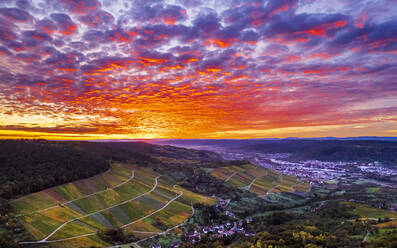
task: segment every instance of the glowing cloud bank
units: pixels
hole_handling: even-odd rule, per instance
[[[397,0],[270,0],[266,1],[234,0],[0,0],[0,138],[37,137],[60,139],[141,138],[244,138],[298,136],[344,136],[367,135],[395,136],[397,132],[397,15]]]

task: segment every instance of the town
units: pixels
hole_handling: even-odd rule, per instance
[[[365,163],[338,161],[334,162],[314,160],[297,161],[287,161],[291,154],[285,153],[265,153],[244,151],[230,150],[223,149],[222,147],[207,147],[208,150],[215,151],[223,156],[223,158],[229,160],[247,160],[254,164],[270,169],[278,171],[283,174],[294,176],[308,182],[320,184],[336,179],[340,180],[363,179],[380,179],[388,181],[389,178],[397,176],[397,170],[394,168],[385,166],[380,162],[376,161]]]

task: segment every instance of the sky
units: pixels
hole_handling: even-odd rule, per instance
[[[236,138],[354,136],[397,136],[397,0],[172,0],[0,0],[0,138],[96,139],[171,138]]]

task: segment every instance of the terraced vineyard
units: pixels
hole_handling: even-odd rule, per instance
[[[197,194],[175,185],[174,181],[169,177],[158,174],[150,169],[123,164],[113,164],[110,170],[100,175],[87,179],[77,181],[25,196],[11,202],[12,206],[16,211],[23,224],[35,239],[23,244],[47,243],[53,247],[110,246],[97,236],[97,231],[107,228],[122,227],[133,233],[139,238],[143,238],[161,233],[182,223],[192,214],[191,204],[198,202],[212,204],[214,199]]]
[[[302,182],[295,177],[283,175],[275,171],[250,164],[247,164],[242,166],[232,166],[216,168],[211,171],[211,175],[226,182],[231,185],[243,189],[247,190],[260,196],[267,196],[272,193],[289,192],[299,192],[304,193],[310,191],[310,183]]]

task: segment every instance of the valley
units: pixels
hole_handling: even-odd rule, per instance
[[[302,247],[305,243],[315,247],[340,247],[346,244],[350,247],[388,247],[393,244],[397,231],[395,223],[397,216],[397,189],[389,177],[357,176],[349,169],[352,163],[343,161],[321,161],[313,156],[310,165],[315,176],[321,175],[324,168],[334,165],[346,171],[338,175],[326,172],[329,177],[323,180],[292,173],[288,169],[297,168],[298,160],[292,160],[294,154],[287,156],[276,148],[275,153],[266,153],[266,166],[252,153],[231,149],[204,151],[164,145],[149,144],[140,142],[114,143],[69,142],[61,143],[45,141],[19,143],[9,143],[35,152],[38,161],[30,164],[29,170],[21,170],[17,172],[32,174],[41,179],[40,185],[47,183],[41,164],[53,160],[46,154],[36,154],[42,151],[29,148],[39,146],[59,149],[63,152],[76,149],[90,156],[96,155],[95,161],[107,161],[108,167],[103,167],[102,172],[80,178],[32,192],[2,201],[0,216],[0,242],[7,243],[7,247],[127,247],[226,247],[235,248],[256,246],[265,247]],[[19,165],[24,162],[25,155],[15,151],[14,159],[6,163]],[[57,162],[60,169],[69,165],[59,158]],[[6,185],[13,185],[8,182],[3,185],[3,192],[10,192]],[[23,174],[17,176],[22,180],[32,180]],[[14,184],[15,193],[23,190]],[[12,170],[6,172],[13,178]],[[84,162],[75,165],[84,167]]]

